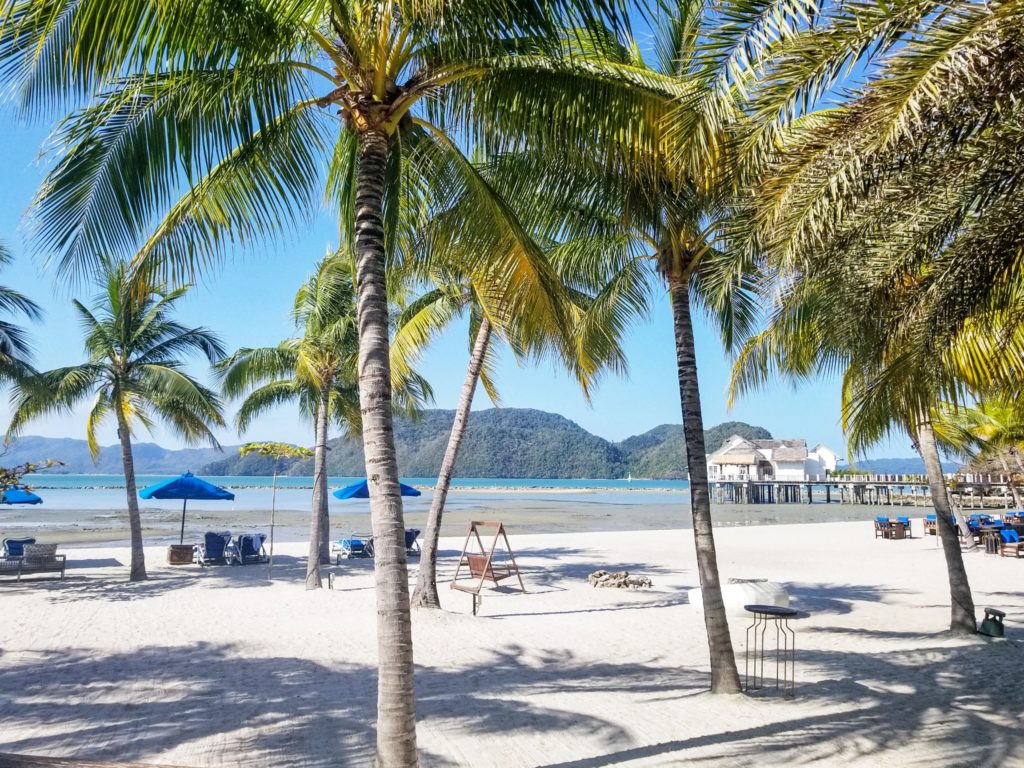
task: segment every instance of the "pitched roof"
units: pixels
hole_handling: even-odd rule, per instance
[[[772,457],[774,461],[802,461],[807,458],[808,453],[805,446],[798,447],[782,446],[773,450]]]

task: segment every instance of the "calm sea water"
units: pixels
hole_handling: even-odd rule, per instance
[[[502,491],[515,492],[516,498],[597,504],[677,503],[688,498],[686,481],[465,478],[453,480],[453,489],[461,491],[449,498],[448,508],[479,507],[483,502],[502,497]],[[124,509],[125,505],[124,477],[117,475],[87,475],[42,474],[27,477],[26,482],[44,499],[41,508],[102,510]],[[272,478],[268,476],[203,476],[206,480],[231,490],[236,498],[232,502],[209,501],[189,501],[189,508],[217,510],[258,510],[270,508]],[[280,509],[306,509],[310,501],[312,477],[281,476],[277,478],[276,506]],[[429,508],[430,492],[437,478],[412,478],[402,480],[422,490],[424,495],[405,499],[405,508],[411,511]],[[338,500],[330,497],[332,513],[365,513],[369,507],[366,500]],[[149,509],[180,509],[181,501],[143,500],[140,505]],[[136,480],[139,488],[167,479],[171,475],[139,475]],[[330,477],[329,482],[332,491],[362,479],[352,477]]]

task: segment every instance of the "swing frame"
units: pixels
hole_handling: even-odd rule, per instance
[[[503,524],[498,521],[471,521],[455,573],[450,588],[473,594],[473,615],[476,615],[481,598],[480,593],[488,580],[497,586],[499,581],[516,576],[520,589],[524,594],[526,590]],[[495,564],[493,558],[499,541],[503,541],[509,559],[509,563]],[[495,532],[489,548],[485,546],[479,530],[480,527],[494,528]],[[464,566],[468,569],[470,576],[475,582],[459,583],[458,580]],[[474,539],[479,549],[479,553],[469,551],[470,544]]]

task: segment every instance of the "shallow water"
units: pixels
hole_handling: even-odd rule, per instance
[[[552,533],[582,531],[691,528],[689,497],[684,483],[653,489],[630,488],[626,481],[604,481],[620,485],[586,489],[579,481],[563,481],[559,487],[511,486],[468,489],[457,485],[448,496],[442,535],[462,535],[471,520],[502,520],[511,533]],[[125,540],[127,528],[125,490],[114,486],[122,478],[94,476],[50,476],[36,479],[34,486],[45,501],[40,506],[0,507],[0,536],[38,535],[46,540],[65,544]],[[185,522],[185,541],[198,541],[207,530],[270,530],[271,490],[255,486],[262,478],[209,478],[231,486],[236,498],[232,502],[190,501]],[[820,502],[812,504],[735,504],[713,505],[715,525],[723,526],[866,520],[891,510],[920,517],[926,509],[830,504]],[[310,478],[280,478],[289,484],[278,488],[275,514],[276,538],[280,541],[301,541],[307,537],[311,489],[300,485]],[[142,501],[143,528],[148,543],[177,542],[181,523],[181,501]],[[338,535],[369,530],[369,501],[330,498],[333,531]],[[432,495],[428,484],[421,496],[403,499],[407,526],[424,529]],[[349,478],[332,478],[332,488],[344,485]],[[140,477],[140,486],[164,477]]]

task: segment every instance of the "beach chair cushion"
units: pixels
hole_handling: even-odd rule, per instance
[[[405,529],[405,547],[407,551],[412,549],[421,533],[420,529]]]
[[[1000,533],[1003,542],[1008,544],[1013,543],[1021,543],[1021,539],[1018,533],[1014,530],[1010,529],[1011,530],[1002,530]]]
[[[3,541],[3,547],[4,555],[8,557],[22,557],[24,553],[23,549],[25,545],[32,545],[36,543],[36,539],[31,537],[24,538],[5,538]]]
[[[205,535],[205,555],[207,559],[212,560],[221,559],[224,557],[225,549],[231,537],[230,532],[207,532]]]

